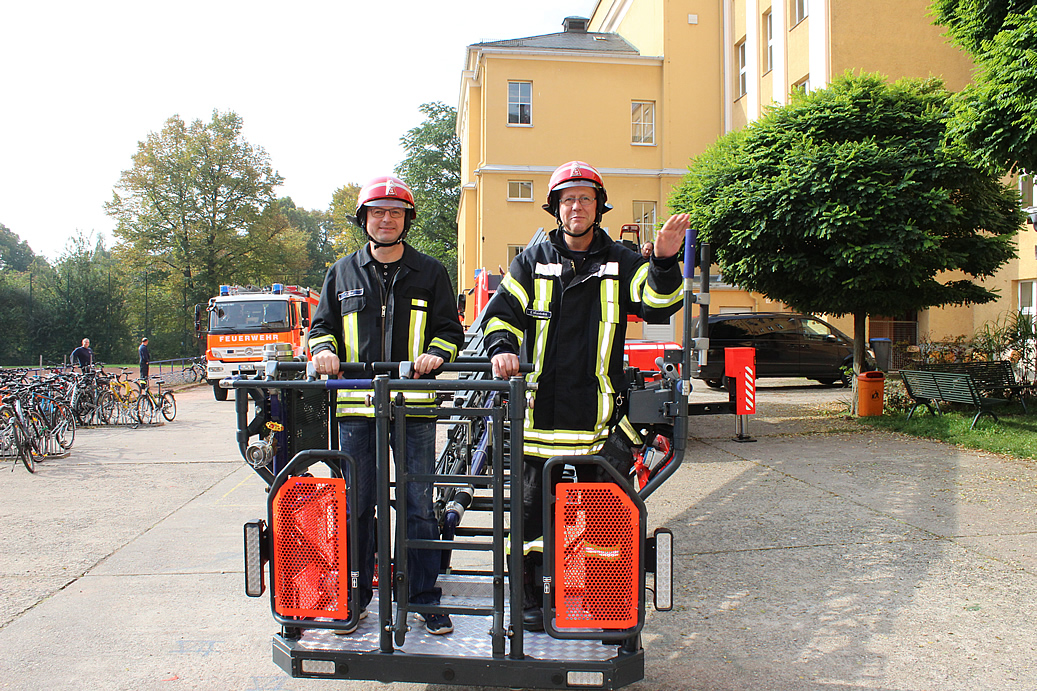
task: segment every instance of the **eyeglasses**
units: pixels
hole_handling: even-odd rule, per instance
[[[578,201],[581,206],[586,207],[596,202],[596,198],[584,195],[579,197],[565,197],[560,200],[561,205],[568,207],[573,207]]]
[[[386,208],[374,207],[368,209],[367,213],[372,217],[376,219],[382,219],[388,213],[389,217],[393,219],[398,219],[403,218],[405,214],[405,210],[401,208]]]

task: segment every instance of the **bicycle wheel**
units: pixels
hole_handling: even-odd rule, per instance
[[[59,445],[66,450],[72,448],[76,430],[76,422],[69,408],[65,406],[59,406],[55,411],[53,423],[51,431]]]
[[[98,421],[102,424],[115,424],[118,416],[118,407],[117,402],[113,394],[109,391],[105,391],[100,394],[97,405],[97,415]]]
[[[142,395],[137,401],[137,420],[142,424],[152,424],[157,413],[154,400],[151,395]]]
[[[161,396],[161,411],[163,416],[167,421],[171,421],[175,418],[176,410],[176,404],[175,399],[172,393],[167,391]]]
[[[26,460],[28,451],[26,447],[25,434],[15,412],[9,405],[0,406],[0,456],[14,459],[15,465],[20,457],[30,472],[34,472],[35,466],[34,460],[31,456]]]
[[[197,382],[198,378],[198,373],[194,367],[188,367],[183,370],[182,378],[185,383],[192,383]]]
[[[25,434],[26,442],[25,446],[27,454],[21,457],[27,468],[32,465],[30,472],[34,472],[36,459],[44,456],[47,449],[47,426],[41,415],[34,411],[30,411],[24,415],[24,421],[22,428]]]

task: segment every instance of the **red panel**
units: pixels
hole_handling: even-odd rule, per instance
[[[640,567],[639,515],[633,503],[620,488],[610,483],[565,483],[558,486],[558,495],[555,507],[554,588],[556,628],[623,630],[635,627],[638,622],[638,571]]]
[[[288,479],[279,489],[273,503],[272,525],[274,582],[274,609],[280,616],[347,619],[348,585],[345,482],[340,478],[293,477]]]

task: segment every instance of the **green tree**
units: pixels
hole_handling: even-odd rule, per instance
[[[936,22],[945,26],[954,42],[972,55],[977,67],[976,78],[954,100],[954,115],[948,134],[964,141],[986,162],[1004,171],[1017,167],[1032,172],[1037,170],[1037,0],[934,0],[932,7]]]
[[[418,249],[440,260],[446,267],[452,283],[456,282],[457,252],[457,214],[460,197],[460,141],[456,134],[457,109],[438,102],[422,104],[419,109],[427,117],[423,123],[407,132],[401,139],[406,155],[395,171],[413,191],[418,209],[417,218],[408,235],[409,241]]]
[[[327,211],[309,210],[297,207],[290,197],[279,199],[278,206],[291,228],[302,234],[305,239],[305,250],[309,265],[296,276],[291,282],[318,289],[322,283],[328,266],[337,259],[333,245],[334,227],[331,214]]]
[[[280,255],[278,243],[283,224],[263,222],[268,208],[275,203],[274,189],[283,180],[273,169],[264,148],[251,145],[241,135],[243,123],[238,114],[214,112],[210,123],[197,120],[189,125],[177,116],[170,118],[159,133],[150,133],[133,157],[133,167],[123,172],[106,210],[117,222],[115,234],[130,248],[124,255],[136,271],[159,264],[170,270],[168,289],[182,298],[180,312],[185,325],[190,306],[214,295],[221,283],[235,282],[239,277],[260,275],[273,268]]]
[[[7,269],[22,272],[27,270],[36,256],[26,242],[0,222],[0,270]]]
[[[362,185],[351,183],[337,189],[333,195],[330,212],[331,222],[331,240],[332,252],[336,258],[347,255],[357,250],[367,242],[367,238],[364,232],[356,225],[354,215]]]
[[[863,359],[866,316],[896,314],[940,305],[984,303],[996,299],[996,292],[969,279],[989,277],[1015,254],[1013,237],[1022,221],[1015,191],[1002,184],[996,175],[971,163],[962,151],[945,143],[947,94],[939,80],[902,80],[890,85],[879,75],[844,75],[825,89],[795,94],[788,106],[776,108],[742,130],[725,136],[695,161],[669,203],[674,210],[690,212],[701,239],[710,242],[725,279],[806,312],[854,316],[856,371]]]
[[[126,285],[122,268],[105,247],[103,239],[78,233],[70,239],[67,249],[57,262],[53,274],[47,275],[50,283],[44,287],[57,296],[54,318],[56,329],[48,346],[44,351],[44,357],[60,360],[62,355],[67,355],[85,337],[89,338],[97,360],[103,362],[127,362],[135,349],[132,343],[126,301]]]

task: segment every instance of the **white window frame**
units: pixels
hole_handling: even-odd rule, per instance
[[[631,143],[635,145],[655,145],[655,101],[631,101]]]
[[[764,73],[766,74],[774,69],[774,31],[773,12],[769,8],[764,15],[765,47],[766,45]]]
[[[1035,176],[1028,173],[1022,173],[1018,178],[1021,201],[1021,205],[1024,209],[1035,205],[1035,198],[1037,198],[1037,185],[1035,185]]]
[[[507,201],[531,202],[534,200],[533,191],[533,181],[529,180],[508,180],[507,187]],[[528,191],[528,194],[523,194],[523,190]]]
[[[526,245],[508,245],[508,266],[510,267],[511,262],[526,248]]]
[[[747,94],[747,51],[746,42],[744,39],[737,44],[735,49],[738,71],[738,82],[736,86],[737,94],[737,98],[741,98]]]
[[[635,200],[633,203],[633,222],[639,226],[640,242],[643,243],[650,241],[654,242],[655,236],[657,202],[653,201],[641,201]]]
[[[507,126],[532,127],[532,81],[508,80]],[[513,107],[517,107],[516,120],[512,121]],[[519,93],[513,94],[513,86],[518,87]],[[523,106],[525,110],[525,122],[523,122]]]
[[[809,16],[809,0],[792,0],[791,5],[792,18],[791,26],[794,27]]]
[[[1022,280],[1018,282],[1018,311],[1031,317],[1033,317],[1037,312],[1037,281],[1031,280]]]
[[[808,74],[807,76],[792,85],[792,89],[802,89],[805,93],[809,93],[811,89],[810,84],[810,78]]]

